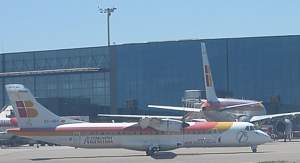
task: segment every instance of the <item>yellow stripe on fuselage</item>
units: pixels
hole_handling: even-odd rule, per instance
[[[216,126],[215,125],[215,129],[220,130],[218,131],[223,131],[227,130],[231,128],[233,124],[233,122],[218,122]]]

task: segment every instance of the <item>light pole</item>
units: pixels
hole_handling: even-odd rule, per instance
[[[116,114],[117,112],[117,107],[116,105],[117,101],[116,81],[116,57],[115,52],[111,50],[110,43],[110,19],[111,13],[113,13],[116,8],[99,8],[99,12],[102,13],[107,14],[107,27],[108,47],[107,45],[108,54],[110,57],[110,100],[111,112],[112,114]]]
[[[110,46],[110,19],[111,13],[112,13],[118,8],[99,8],[99,12],[102,13],[107,14],[107,28],[108,42],[108,46]]]

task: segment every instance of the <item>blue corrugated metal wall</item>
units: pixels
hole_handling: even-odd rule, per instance
[[[275,102],[270,99],[275,97],[280,100],[279,112],[297,110],[299,105],[300,91],[299,85],[300,79],[300,36],[279,36],[276,37],[238,38],[232,39],[217,39],[203,40],[207,45],[208,54],[212,69],[215,86],[219,95],[224,94],[230,95],[235,98],[253,99],[265,101],[267,108],[272,109],[270,103]],[[118,67],[117,71],[118,85],[118,107],[126,107],[126,100],[136,99],[138,103],[139,108],[146,109],[146,104],[177,105],[181,105],[181,98],[185,89],[204,89],[202,70],[202,62],[200,46],[201,40],[186,41],[157,42],[151,43],[122,45],[117,47],[117,63]]]
[[[208,54],[212,69],[215,86],[219,96],[230,95],[235,98],[255,99],[264,101],[269,112],[300,111],[300,65],[300,36],[276,36],[272,37],[232,38],[203,40],[207,45]],[[121,111],[128,112],[127,108],[147,110],[147,104],[174,105],[180,105],[184,90],[189,89],[204,89],[203,81],[202,62],[200,44],[201,40],[184,40],[185,41],[174,41],[119,45],[113,46],[116,57],[116,70],[117,105]],[[35,89],[36,95],[47,99],[55,96],[64,97],[63,93],[67,93],[66,97],[77,97],[88,98],[94,104],[107,106],[110,102],[110,73],[91,74],[46,76],[30,77],[0,78],[1,85],[0,90],[1,107],[5,104],[3,84],[8,83],[22,83],[31,89]],[[87,48],[56,50],[46,51],[0,54],[0,71],[18,71],[82,67],[105,67],[110,68],[110,58],[100,58],[107,55],[107,47],[93,47]],[[57,83],[56,89],[65,84],[68,90],[58,93],[63,89],[52,90],[52,83]],[[96,112],[101,111],[101,107],[97,107]],[[32,85],[34,78],[36,85]]]

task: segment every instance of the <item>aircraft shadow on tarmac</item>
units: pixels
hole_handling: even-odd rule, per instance
[[[116,158],[121,157],[119,158],[134,157],[145,157],[145,155],[143,154],[139,155],[123,155],[115,156],[111,155],[105,156],[82,156],[66,157],[51,157],[45,158],[47,157],[43,158],[37,158],[29,159],[33,161],[53,160],[68,159],[80,159],[84,158],[82,159],[87,158]]]
[[[186,153],[176,154],[179,155],[183,156],[196,155],[200,155],[198,156],[203,155],[228,155],[243,154],[252,154],[250,153],[256,154],[252,152],[207,152],[205,153]],[[256,152],[259,153],[268,153],[270,152],[265,152],[266,151],[262,152]]]
[[[132,155],[114,156],[84,156],[64,157],[55,157],[35,158],[29,159],[32,161],[40,161],[55,160],[72,159],[78,159],[95,158],[121,158],[138,157],[150,157],[142,154],[140,155]],[[175,153],[171,152],[160,152],[156,154],[152,156],[150,156],[154,159],[172,159],[176,157],[177,155]]]
[[[176,157],[178,155],[176,153],[170,152],[159,152],[151,156],[153,159],[172,159]]]
[[[33,161],[42,161],[53,160],[70,159],[74,159],[91,158],[121,158],[138,157],[150,157],[143,154],[139,155],[119,155],[111,156],[113,155],[105,156],[83,156],[65,157],[53,157],[37,158],[33,158],[29,160]],[[172,159],[177,156],[175,153],[171,152],[160,152],[152,156],[151,157],[155,159]]]
[[[177,156],[187,156],[200,155],[198,156],[205,155],[225,155],[244,154],[248,154],[253,152],[219,152],[193,153],[182,153],[178,154],[171,152],[160,152],[158,153],[157,153],[152,156],[150,156],[154,159],[173,159]],[[83,156],[65,157],[59,157],[37,158],[29,159],[32,161],[43,161],[52,160],[69,159],[73,159],[92,158],[121,158],[140,157],[150,157],[143,154],[137,155],[139,154],[135,154],[135,155],[119,155],[112,156],[114,155],[100,156]],[[270,153],[268,152],[256,152],[259,153]]]
[[[244,154],[250,154],[254,152],[214,152],[198,153],[181,153],[177,154],[172,152],[160,152],[152,156],[151,157],[155,159],[172,159],[176,157],[177,156],[190,156],[197,155],[199,156],[204,155],[202,156],[207,155],[227,155]],[[259,153],[269,153],[271,152],[267,152],[263,151],[265,152],[256,152]]]

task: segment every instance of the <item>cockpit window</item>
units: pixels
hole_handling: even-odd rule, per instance
[[[247,131],[251,131],[255,130],[254,126],[246,126],[245,130]]]
[[[248,131],[250,130],[249,127],[250,126],[246,126],[245,130]]]

